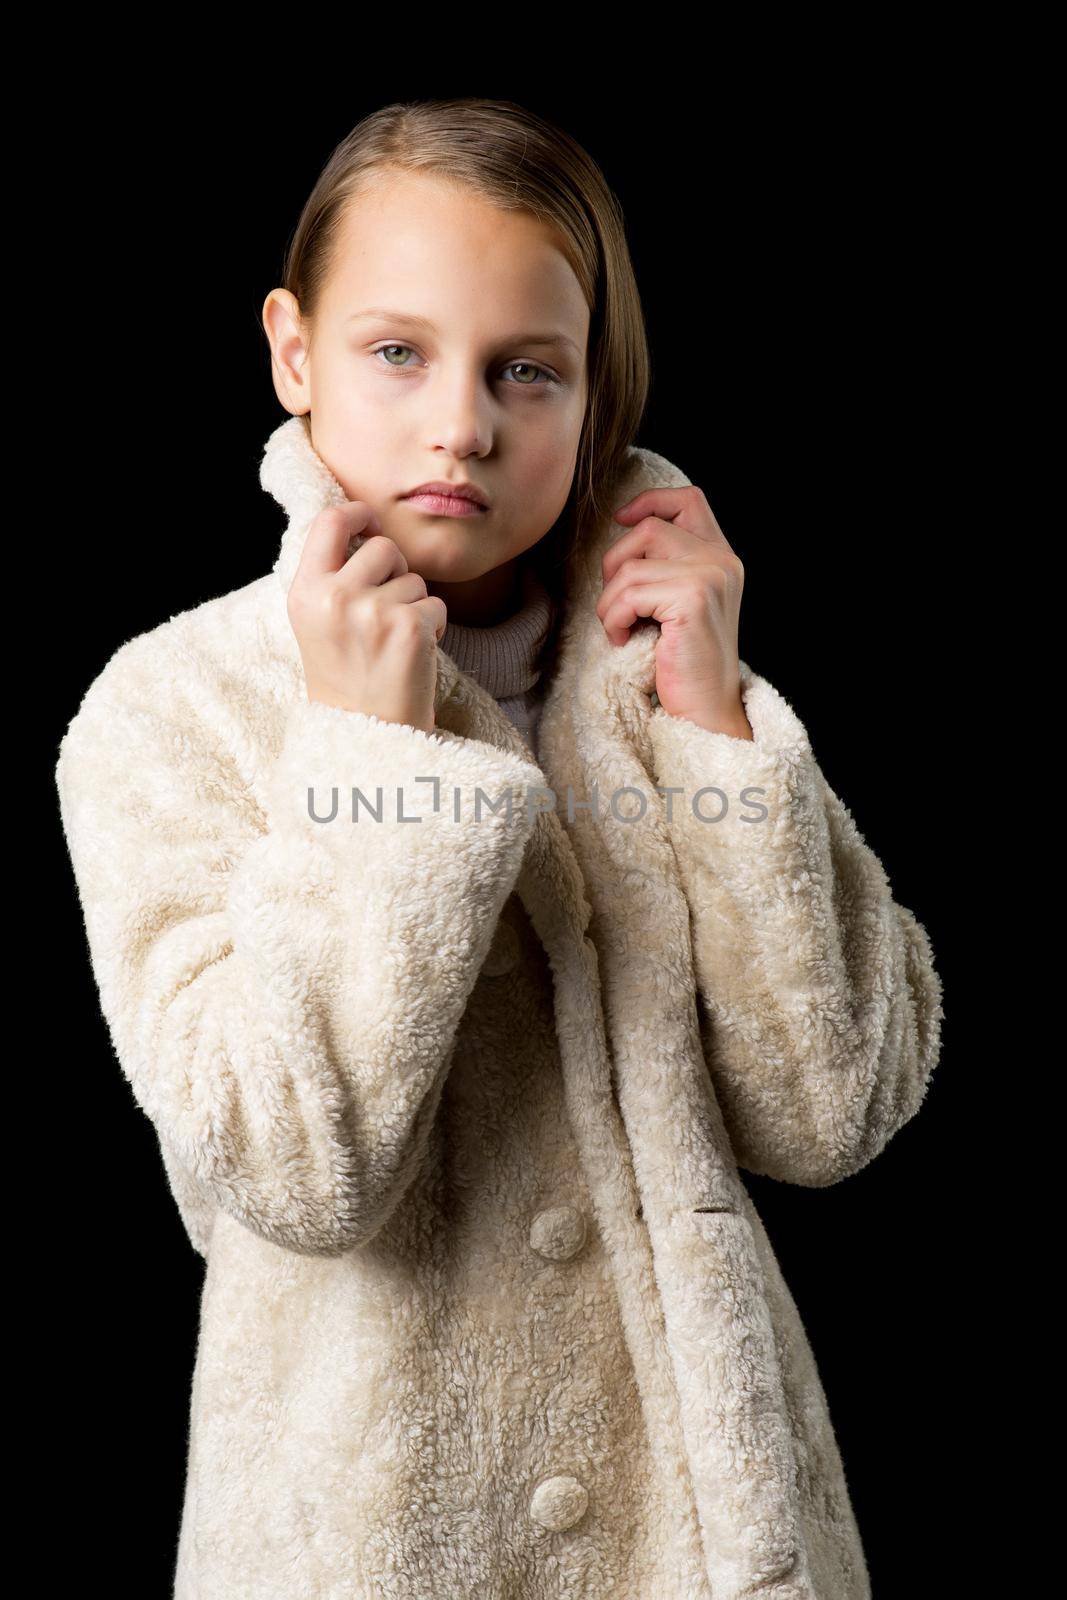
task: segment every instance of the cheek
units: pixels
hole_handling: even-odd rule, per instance
[[[577,442],[568,438],[557,437],[543,440],[524,457],[518,476],[524,499],[541,507],[552,509],[556,515],[566,500],[573,478],[576,458]]]

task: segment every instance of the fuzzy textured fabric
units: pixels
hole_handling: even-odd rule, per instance
[[[813,1187],[859,1172],[919,1109],[940,1051],[941,989],[925,929],[893,899],[884,869],[823,777],[798,716],[771,684],[742,663],[742,693],[754,743],[700,729],[653,703],[655,623],[613,648],[595,614],[604,550],[625,531],[612,521],[588,533],[571,560],[536,760],[493,698],[439,647],[434,733],[309,701],[285,600],[312,517],[346,496],[295,417],[267,440],[260,480],[288,515],[275,570],[123,644],[89,688],[61,743],[55,779],[103,1013],[120,1066],[157,1132],[169,1182],[192,1245],[206,1259],[174,1600],[869,1600],[870,1583],[831,1420],[807,1335],[738,1168]],[[616,504],[653,485],[689,482],[667,459],[632,447]]]
[[[543,703],[544,685],[542,681],[541,658],[556,615],[555,602],[546,586],[529,563],[521,566],[521,604],[513,615],[493,625],[467,625],[448,622],[439,645],[462,672],[477,681],[494,699],[522,735],[535,759],[538,753],[538,726]]]

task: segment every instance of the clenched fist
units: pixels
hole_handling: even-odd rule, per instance
[[[311,524],[296,574],[288,594],[287,609],[302,658],[309,700],[377,716],[380,720],[407,724],[428,733],[433,730],[436,681],[436,647],[448,621],[444,600],[428,594],[424,578],[408,570],[406,559],[394,541],[380,532],[377,516],[365,502],[352,501],[322,510]],[[363,535],[358,548],[345,558],[351,539]]]

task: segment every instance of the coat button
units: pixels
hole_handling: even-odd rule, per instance
[[[511,972],[518,964],[520,953],[519,939],[515,929],[506,922],[500,920],[497,925],[492,942],[481,969],[481,975],[488,977],[499,977]]]
[[[562,1531],[574,1525],[585,1513],[588,1503],[588,1491],[574,1476],[562,1475],[550,1478],[542,1482],[533,1493],[530,1504],[530,1517],[542,1526],[553,1531]]]
[[[567,1260],[574,1256],[584,1243],[586,1232],[586,1223],[583,1214],[573,1206],[564,1205],[541,1211],[532,1221],[529,1237],[530,1244],[537,1252],[551,1260]]]

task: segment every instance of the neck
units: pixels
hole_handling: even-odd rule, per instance
[[[427,594],[439,596],[447,606],[449,621],[466,626],[490,626],[511,616],[521,602],[519,559],[515,558],[477,579],[456,583],[427,581]]]
[[[442,652],[450,657],[463,672],[474,679],[494,698],[524,696],[535,687],[541,675],[541,661],[556,613],[556,605],[548,591],[530,567],[521,569],[521,594],[508,614],[498,622],[461,623],[450,617],[439,644]]]

